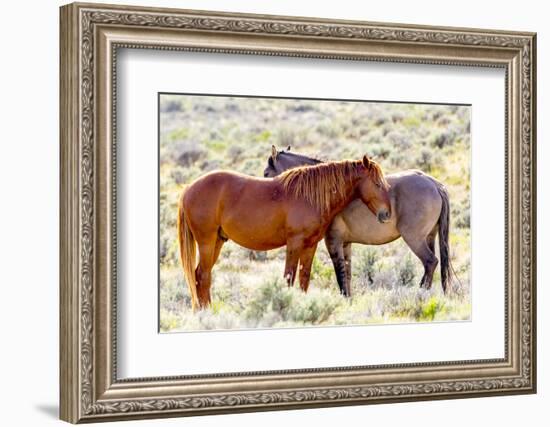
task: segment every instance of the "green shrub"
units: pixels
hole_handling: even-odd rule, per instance
[[[433,156],[433,151],[430,149],[423,148],[420,152],[417,158],[416,163],[419,169],[420,169],[425,172],[430,172],[432,167],[434,155]]]
[[[320,282],[325,283],[329,282],[336,281],[336,279],[332,263],[331,261],[325,262],[321,262],[319,255],[315,256],[312,264],[311,275],[311,281],[316,283]]]
[[[177,99],[167,99],[161,103],[161,107],[160,109],[162,113],[169,113],[180,112],[182,109],[181,101]]]
[[[433,134],[430,142],[432,146],[441,149],[448,145],[452,145],[455,141],[456,136],[455,132],[451,130],[445,129],[446,130],[438,131]]]
[[[374,283],[374,276],[376,271],[375,267],[378,261],[378,251],[373,248],[367,247],[367,249],[359,252],[354,258],[353,265],[352,274],[355,270],[357,272],[354,275],[362,286],[372,286]]]
[[[251,321],[261,320],[268,311],[278,311],[283,317],[293,300],[293,295],[282,281],[277,279],[273,280],[269,280],[261,284],[259,288],[254,293],[252,297],[248,302],[248,307],[245,309],[244,316],[247,320]]]
[[[304,293],[298,286],[289,288],[278,280],[268,280],[259,287],[249,301],[243,315],[249,324],[259,326],[275,326],[280,323],[291,324],[321,324],[327,320],[343,299],[337,292],[317,289],[311,289],[308,293]]]
[[[345,301],[341,295],[321,290],[316,290],[303,294],[299,297],[295,298],[294,304],[288,310],[286,320],[290,320],[294,322],[305,324],[322,324],[327,321],[338,306]]]
[[[410,255],[407,255],[402,263],[401,262],[398,268],[399,285],[404,286],[412,286],[414,281],[415,275],[415,265]]]
[[[445,302],[440,301],[437,297],[433,296],[422,304],[420,314],[418,317],[418,320],[425,321],[433,321],[438,312],[442,311],[445,306]]]
[[[296,139],[296,133],[292,129],[285,127],[281,127],[278,131],[275,136],[276,138],[276,142],[279,147],[286,147],[295,145]]]

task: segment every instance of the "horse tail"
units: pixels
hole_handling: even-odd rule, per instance
[[[184,211],[183,204],[183,199],[185,192],[185,187],[181,194],[178,205],[178,210],[177,229],[180,251],[180,258],[184,273],[191,297],[192,307],[194,311],[198,306],[198,299],[195,273],[196,267],[196,242]]]
[[[450,280],[452,272],[452,267],[450,263],[449,252],[449,237],[450,219],[449,196],[447,190],[443,184],[437,182],[437,186],[442,202],[442,206],[438,222],[439,228],[440,267],[441,269],[441,282],[444,293],[446,293],[448,284]]]

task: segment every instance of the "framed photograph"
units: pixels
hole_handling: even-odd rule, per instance
[[[536,392],[536,101],[536,35],[529,33],[89,4],[70,4],[61,8],[61,75],[60,398],[61,418],[71,423],[146,418],[531,393]]]

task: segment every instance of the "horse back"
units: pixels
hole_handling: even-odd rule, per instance
[[[413,211],[430,210],[441,210],[441,197],[438,188],[442,184],[433,177],[419,170],[408,170],[399,173],[388,175],[387,178],[388,182],[391,186],[390,191],[390,195],[394,202],[397,215],[413,215]]]
[[[221,228],[227,233],[234,233],[239,236],[256,234],[263,235],[267,228],[280,229],[285,227],[287,211],[286,200],[283,187],[277,180],[253,177],[238,173],[227,171],[214,171],[203,176],[194,181],[186,190],[184,196],[184,208],[190,212],[190,216],[204,227],[207,223],[211,223],[213,228]]]

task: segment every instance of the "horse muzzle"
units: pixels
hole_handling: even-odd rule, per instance
[[[386,223],[390,220],[391,214],[388,210],[383,210],[378,212],[377,218],[380,223]]]

